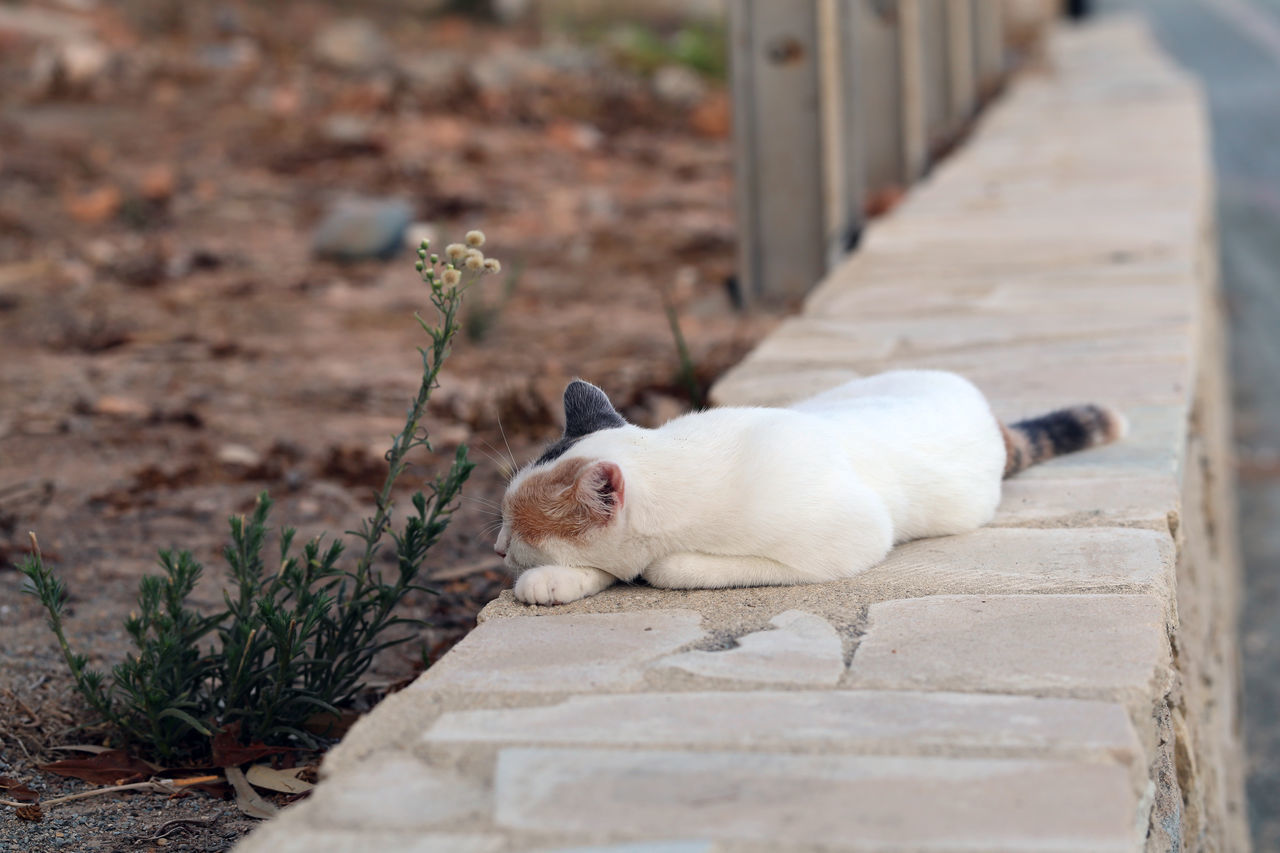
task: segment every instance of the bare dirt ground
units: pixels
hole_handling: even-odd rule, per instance
[[[190,548],[207,566],[196,603],[220,602],[227,515],[246,511],[262,489],[276,498],[275,523],[297,526],[304,536],[353,528],[385,470],[381,456],[418,382],[416,311],[429,307],[406,248],[389,259],[339,263],[317,259],[311,242],[317,223],[347,196],[399,199],[444,242],[481,227],[505,274],[476,293],[432,410],[438,459],[421,458],[415,489],[465,441],[479,462],[453,526],[430,560],[440,596],[411,599],[406,614],[429,621],[420,638],[385,655],[370,678],[386,686],[413,675],[468,631],[479,608],[509,582],[492,553],[487,504],[502,495],[504,457],[523,462],[557,430],[559,393],[568,377],[583,376],[603,386],[633,421],[653,425],[689,406],[662,302],[664,288],[676,305],[703,384],[732,363],[772,325],[773,317],[734,312],[724,284],[733,267],[732,193],[725,94],[715,80],[667,77],[666,86],[600,48],[547,38],[540,30],[366,8],[385,41],[370,46],[348,32],[347,58],[316,45],[338,14],[325,4],[189,4],[132,2],[0,5],[0,649],[0,772],[49,796],[90,787],[36,770],[60,744],[102,742],[73,695],[42,614],[14,569],[32,529],[70,587],[70,638],[102,668],[128,651],[121,624],[159,547]],[[251,823],[230,804],[203,794],[177,800],[146,793],[111,795],[53,808],[39,824],[0,808],[0,850],[227,850]]]

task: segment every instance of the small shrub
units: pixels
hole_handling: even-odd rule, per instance
[[[474,466],[461,445],[448,470],[429,484],[429,494],[415,493],[402,528],[392,532],[393,489],[413,450],[432,447],[422,421],[459,324],[462,294],[485,272],[497,272],[501,265],[479,253],[485,236],[475,230],[467,234],[467,245],[451,244],[441,260],[423,242],[416,265],[439,317],[434,324],[414,315],[432,343],[421,349],[422,382],[408,409],[405,425],[387,452],[388,470],[371,514],[352,535],[360,551],[352,563],[344,560],[344,542],[322,536],[295,548],[295,530],[285,527],[278,536],[278,560],[266,557],[271,499],[263,492],[250,516],[230,518],[230,542],[224,552],[232,580],[221,609],[206,616],[185,604],[202,576],[202,567],[188,551],[158,553],[162,573],[141,579],[137,611],[124,622],[136,650],[107,674],[89,668],[87,656],[71,650],[63,626],[65,587],[45,564],[33,533],[32,554],[20,567],[44,608],[80,695],[127,742],[139,745],[166,762],[207,757],[214,737],[231,733],[245,743],[320,745],[326,729],[362,689],[362,678],[378,652],[410,637],[389,637],[388,630],[412,621],[395,615],[395,607],[411,590],[433,591],[417,582],[425,557],[449,524],[461,488]],[[388,578],[374,565],[389,533],[397,568]]]
[[[676,64],[683,65],[710,79],[723,80],[727,74],[727,36],[722,26],[694,22],[683,25],[668,36],[651,27],[635,24],[621,26],[611,31],[608,41],[616,60],[625,66],[648,76],[664,65]]]

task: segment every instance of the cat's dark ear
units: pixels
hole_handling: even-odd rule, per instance
[[[566,388],[564,393],[565,425],[564,437],[569,438],[577,438],[600,430],[625,426],[627,421],[614,409],[605,393],[597,387],[585,381],[575,379]]]

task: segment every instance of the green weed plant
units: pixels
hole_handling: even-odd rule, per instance
[[[393,490],[415,449],[433,450],[422,420],[460,324],[461,297],[483,274],[501,271],[500,262],[483,256],[484,234],[472,230],[463,244],[450,244],[441,259],[423,241],[416,265],[437,315],[432,323],[415,314],[431,345],[419,348],[423,376],[402,430],[392,439],[384,483],[374,496],[373,513],[348,535],[358,547],[354,561],[348,560],[343,539],[323,535],[296,547],[294,528],[281,529],[274,551],[268,552],[270,498],[262,492],[251,515],[230,518],[230,542],[223,552],[232,579],[220,609],[206,615],[186,604],[204,571],[190,551],[159,551],[160,574],[141,578],[137,610],[123,624],[136,649],[108,673],[90,668],[87,655],[72,650],[64,629],[66,587],[45,563],[33,533],[31,554],[19,568],[30,580],[28,591],[39,598],[80,695],[125,744],[139,746],[165,763],[206,759],[214,737],[233,734],[243,743],[320,747],[343,711],[363,689],[362,679],[378,652],[412,638],[412,634],[392,630],[415,622],[396,614],[396,606],[410,591],[434,592],[418,580],[429,551],[448,526],[464,483],[473,468],[464,445],[459,446],[448,469],[414,495],[401,527],[393,531]],[[395,571],[379,568],[379,555],[389,544],[394,550]]]

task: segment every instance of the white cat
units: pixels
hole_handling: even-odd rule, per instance
[[[513,593],[528,604],[562,604],[597,593],[614,583],[642,578],[657,588],[702,588],[809,583],[851,577],[880,562],[897,542],[974,530],[991,520],[999,501],[1003,477],[1055,456],[1118,439],[1126,430],[1122,415],[1098,406],[1079,406],[1006,426],[997,421],[982,393],[963,377],[940,371],[893,371],[850,382],[788,408],[719,408],[679,417],[654,430],[626,423],[599,388],[577,379],[564,394],[565,435],[512,479],[502,503],[503,524],[494,549],[519,575]]]

